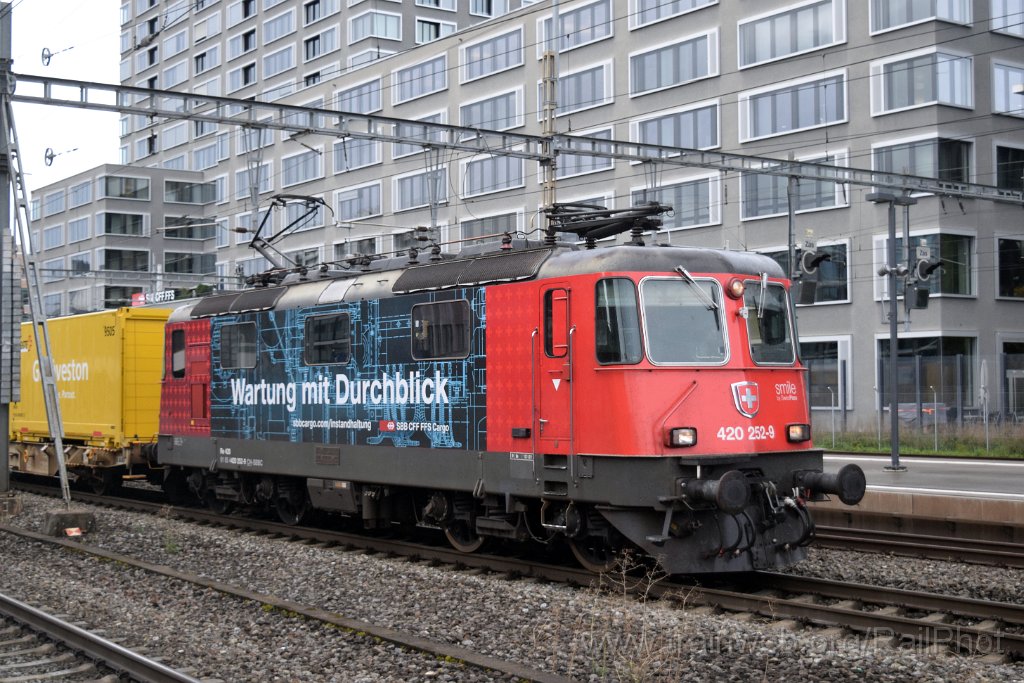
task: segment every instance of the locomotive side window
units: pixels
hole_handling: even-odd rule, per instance
[[[220,366],[225,369],[252,368],[256,367],[256,324],[251,322],[247,323],[225,325],[221,327],[220,340]]]
[[[653,364],[720,364],[726,362],[728,355],[724,327],[721,317],[723,309],[720,287],[716,281],[702,280],[691,283],[681,279],[648,278],[641,282],[641,295],[648,356]],[[709,303],[715,303],[715,308],[709,308]]]
[[[640,362],[642,356],[640,336],[639,313],[636,297],[636,287],[632,281],[624,278],[609,278],[598,281],[596,285],[595,336],[596,356],[600,364],[634,364]]]
[[[778,284],[770,284],[762,290],[760,283],[748,281],[744,296],[744,303],[748,311],[747,320],[747,328],[751,355],[754,362],[760,364],[792,364],[795,360],[795,351],[791,335],[790,314],[785,289]]]
[[[307,318],[305,323],[304,361],[305,365],[338,364],[348,363],[351,356],[350,318],[346,312],[341,314],[321,316]]]
[[[185,377],[186,371],[186,355],[185,330],[180,329],[172,331],[171,336],[171,370],[173,378],[181,378]]]
[[[545,352],[548,357],[557,358],[565,357],[568,352],[568,304],[569,300],[568,293],[565,289],[552,289],[544,292],[544,344]]]
[[[412,357],[417,360],[432,360],[468,357],[470,348],[470,328],[471,314],[469,304],[466,300],[457,300],[434,303],[414,305],[411,312],[412,346]]]

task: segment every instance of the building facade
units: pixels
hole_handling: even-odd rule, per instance
[[[579,0],[552,4],[464,0],[196,0],[135,0],[122,6],[122,84],[529,134],[542,132],[543,48],[555,47],[555,129],[574,135],[896,172],[1021,190],[1024,184],[1024,76],[1024,7],[1021,0],[763,0]],[[269,228],[279,229],[304,214],[304,203],[269,202],[278,193],[309,195],[324,201],[280,246],[299,265],[340,260],[352,253],[389,253],[412,247],[414,227],[427,226],[445,249],[458,250],[461,241],[513,232],[533,239],[543,228],[540,164],[500,153],[475,154],[339,136],[301,135],[127,115],[122,118],[121,162],[130,168],[201,173],[215,195],[204,216],[218,226],[207,250],[222,281],[266,267],[246,246],[265,209]],[[943,267],[918,286],[929,290],[928,309],[900,313],[900,402],[918,406],[937,403],[948,420],[988,406],[991,413],[1024,415],[1024,219],[1019,205],[922,195],[898,220],[909,222],[910,248],[943,261]],[[849,426],[874,427],[885,402],[888,352],[887,279],[877,274],[886,261],[888,210],[865,199],[873,188],[844,183],[800,181],[794,190],[793,234],[798,245],[809,244],[831,256],[811,277],[817,284],[814,301],[798,306],[802,353],[811,370],[812,404],[826,419],[838,413]],[[621,208],[651,198],[675,207],[652,241],[764,251],[787,261],[791,227],[787,178],[665,163],[633,163],[585,154],[561,154],[556,170],[556,200]],[[394,126],[415,138],[416,125]]]
[[[48,318],[128,305],[140,294],[172,296],[173,290],[185,291],[223,286],[215,276],[215,257],[210,246],[214,240],[214,225],[203,218],[206,204],[213,202],[213,185],[203,182],[203,173],[172,170],[104,165],[42,188],[32,196],[30,211],[33,245],[44,290],[43,303]]]

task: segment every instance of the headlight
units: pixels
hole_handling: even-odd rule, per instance
[[[809,441],[811,437],[811,432],[810,425],[806,424],[792,424],[787,426],[787,439],[791,442],[802,442]]]
[[[696,428],[688,427],[682,428],[674,428],[669,431],[667,445],[671,447],[687,447],[694,446],[697,442],[697,432]]]

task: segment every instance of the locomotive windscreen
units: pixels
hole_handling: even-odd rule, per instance
[[[696,281],[699,292],[685,280],[675,279],[647,279],[640,285],[649,358],[652,363],[724,363],[727,358],[727,348],[721,316],[722,309],[720,287],[716,281]],[[708,300],[719,304],[713,309],[708,308]]]

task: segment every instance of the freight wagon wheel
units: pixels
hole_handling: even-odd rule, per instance
[[[123,481],[120,471],[109,469],[105,469],[99,471],[88,478],[87,483],[91,491],[97,495],[107,495],[114,494],[121,489]]]
[[[469,554],[478,551],[482,546],[486,539],[478,534],[472,529],[466,521],[460,520],[455,520],[447,525],[444,530],[445,535],[452,547],[460,552]]]
[[[205,503],[209,510],[216,514],[227,514],[233,507],[233,502],[231,501],[217,498],[215,491],[212,489],[207,489],[204,495]]]
[[[584,569],[596,573],[606,573],[615,568],[619,560],[619,554],[615,548],[605,540],[594,536],[575,539],[569,539],[569,544],[575,558]]]

